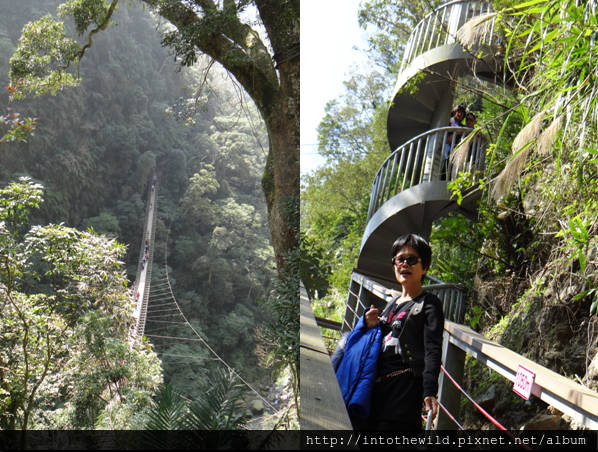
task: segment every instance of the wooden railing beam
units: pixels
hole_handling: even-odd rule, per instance
[[[445,328],[448,332],[450,342],[510,380],[514,382],[520,364],[535,373],[535,381],[532,387],[532,394],[571,417],[581,424],[592,429],[598,429],[598,393],[582,386],[577,383],[542,366],[486,338],[467,327],[445,320]]]

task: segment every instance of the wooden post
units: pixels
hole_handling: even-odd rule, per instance
[[[450,335],[445,329],[443,337],[442,364],[447,371],[458,384],[462,385],[463,380],[466,352],[458,347],[449,342]],[[440,375],[439,390],[439,402],[459,421],[459,413],[461,393],[446,375],[441,371]],[[436,427],[439,430],[456,430],[458,427],[444,412],[440,407]]]

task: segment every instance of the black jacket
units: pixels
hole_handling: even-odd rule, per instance
[[[403,353],[403,359],[413,371],[414,376],[423,376],[424,398],[430,396],[436,397],[438,390],[438,380],[441,362],[444,324],[444,315],[441,301],[436,295],[423,292],[421,298],[417,298],[408,315],[402,332],[399,338],[399,342]],[[399,297],[391,299],[387,306],[392,306]]]

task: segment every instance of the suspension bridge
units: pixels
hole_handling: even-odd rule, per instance
[[[504,65],[495,51],[502,41],[490,16],[468,49],[456,40],[465,23],[493,12],[490,2],[456,0],[444,4],[429,14],[414,28],[405,50],[399,77],[392,96],[387,125],[388,140],[393,151],[379,169],[373,181],[368,216],[357,265],[352,274],[342,322],[314,318],[306,290],[301,286],[301,320],[302,430],[352,430],[351,425],[329,357],[329,352],[317,327],[349,333],[370,304],[383,311],[387,302],[401,289],[388,262],[388,252],[395,239],[403,234],[415,233],[429,239],[433,221],[453,212],[458,212],[473,220],[477,220],[477,202],[483,194],[479,183],[485,172],[486,138],[475,130],[448,126],[455,95],[455,82],[459,76],[470,75],[494,83],[508,83],[509,75],[503,73]],[[464,325],[465,293],[460,284],[449,284],[427,275],[424,291],[434,293],[442,301],[446,317],[438,398],[441,407],[435,428],[443,430],[462,429],[459,414],[466,353],[511,381],[515,381],[519,367],[524,366],[536,375],[530,392],[588,428],[598,429],[598,394],[487,339]],[[460,204],[447,188],[460,174],[469,174],[471,183]],[[448,144],[454,158],[445,162],[446,170],[442,170],[445,148]],[[463,133],[462,146],[456,147],[456,131]],[[500,429],[506,430],[494,419],[490,420]],[[416,77],[419,82],[411,89]]]
[[[167,262],[168,246],[165,247],[164,262],[164,277],[152,278],[157,214],[158,210],[158,175],[154,174],[151,180],[152,185],[146,203],[146,212],[136,279],[132,287],[132,294],[134,303],[133,314],[135,322],[130,335],[130,342],[131,346],[145,337],[154,344],[154,349],[159,356],[166,357],[182,358],[186,360],[211,361],[218,361],[236,375],[238,379],[268,407],[271,413],[278,413],[278,409],[274,406],[254,388],[210,346],[191,324],[178,303],[175,297],[169,276]],[[209,357],[167,353],[172,345],[182,341],[188,343],[197,343],[206,348],[210,353]],[[169,330],[178,332],[176,336],[169,335]],[[166,245],[169,240],[166,236]]]

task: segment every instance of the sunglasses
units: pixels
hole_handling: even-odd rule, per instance
[[[398,266],[405,263],[409,266],[413,266],[417,264],[419,262],[421,262],[421,258],[420,258],[416,256],[409,256],[405,258],[403,257],[395,256],[397,257],[392,258],[392,262],[397,266]]]
[[[467,116],[466,121],[475,121],[475,118],[469,117],[468,118]]]

